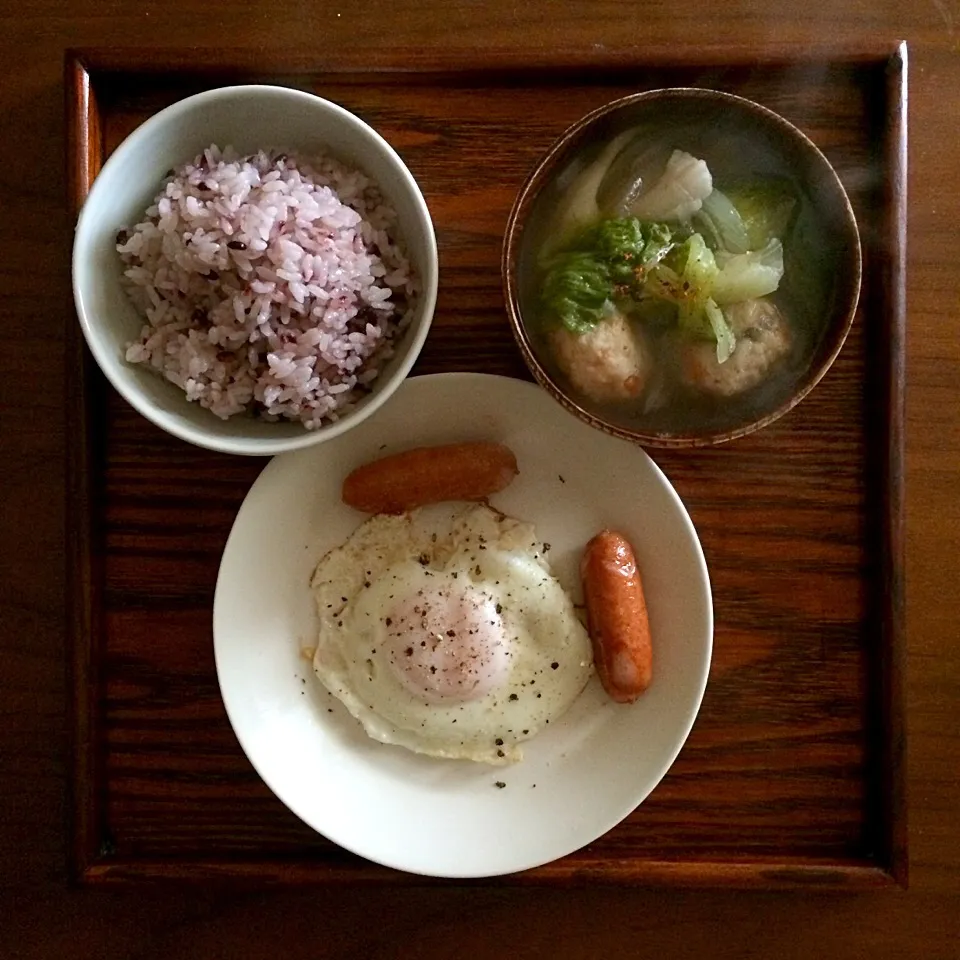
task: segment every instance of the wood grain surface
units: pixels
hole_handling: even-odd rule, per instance
[[[886,872],[905,882],[905,853],[891,838],[901,828],[900,775],[888,737],[899,736],[899,660],[882,578],[899,580],[901,555],[882,549],[901,481],[894,475],[893,502],[885,489],[887,450],[900,450],[888,405],[900,403],[902,382],[891,379],[889,344],[900,344],[899,288],[891,270],[899,248],[888,232],[899,202],[903,55],[891,49],[875,60],[791,61],[749,70],[734,62],[683,69],[623,64],[585,78],[552,68],[456,69],[442,57],[412,73],[342,74],[328,59],[321,74],[298,74],[294,80],[362,115],[398,147],[420,184],[435,218],[442,275],[436,322],[414,373],[459,369],[527,376],[505,322],[499,262],[505,219],[522,180],[552,140],[582,114],[635,88],[709,83],[750,97],[784,113],[821,144],[847,184],[861,227],[866,263],[863,304],[853,334],[826,382],[791,416],[758,435],[715,450],[654,452],[694,515],[713,578],[717,628],[711,681],[694,733],[664,782],[624,824],[569,858],[500,882],[676,882],[877,884]],[[76,404],[76,443],[86,456],[71,528],[88,530],[75,557],[77,780],[77,867],[83,879],[240,874],[291,880],[412,882],[346,853],[308,829],[270,794],[236,744],[221,704],[212,658],[211,608],[220,554],[240,502],[263,464],[196,450],[161,434],[92,375],[89,402]],[[118,53],[81,52],[67,62],[68,95],[77,144],[88,148],[69,165],[83,186],[113,149],[144,117],[214,77],[246,78],[242,70],[225,63],[217,75],[200,59],[174,77],[143,69],[140,55],[120,64]],[[79,370],[84,350],[74,335]]]
[[[960,685],[960,657],[953,642],[960,605],[954,588],[960,517],[954,492],[960,471],[956,317],[959,165],[950,147],[960,116],[960,71],[956,31],[959,13],[950,0],[904,8],[890,0],[846,4],[724,1],[707,10],[656,3],[506,4],[282,5],[234,0],[212,7],[191,1],[58,5],[45,0],[32,7],[0,6],[4,75],[0,103],[10,168],[0,190],[4,212],[0,272],[12,349],[0,357],[0,429],[6,469],[2,513],[0,723],[0,864],[0,944],[15,957],[269,957],[284,949],[334,957],[446,957],[452,954],[575,957],[621,956],[956,957],[960,930],[960,847],[955,819],[959,747],[955,711]],[[502,50],[540,64],[572,55],[618,65],[645,50],[740,54],[755,62],[775,60],[784,50],[829,52],[869,41],[890,46],[903,37],[913,52],[907,335],[907,703],[911,889],[849,896],[712,891],[488,889],[461,885],[272,892],[257,884],[164,884],[126,889],[70,889],[67,871],[69,748],[65,659],[64,526],[67,362],[63,344],[72,319],[67,268],[71,227],[61,177],[64,146],[61,70],[65,46],[130,47],[154,52],[166,46],[238,51],[251,63],[269,49],[307,58],[317,44],[344,46],[375,63],[398,45],[422,54],[496,58]],[[828,468],[814,473],[842,531],[860,543],[847,515],[866,516],[864,501],[840,494],[851,441],[841,440]],[[870,600],[792,557],[793,571],[820,577],[824,610],[862,613]],[[171,644],[180,636],[203,585],[184,596],[157,577],[147,587],[129,559],[123,574],[145,594],[167,594],[186,619],[171,623]],[[762,597],[746,592],[728,602],[735,632],[766,609]],[[776,526],[776,485],[744,447],[770,508],[754,510],[758,523]],[[722,508],[709,509],[692,494],[702,477],[690,476],[684,491],[698,524],[720,528]],[[124,523],[149,525],[134,494],[97,536],[114,536]],[[200,554],[214,552],[219,501],[197,527]],[[175,679],[164,683],[140,678],[162,706],[178,695]],[[164,439],[140,437],[147,456],[176,458]],[[776,626],[752,636],[752,651],[763,663]],[[196,492],[189,475],[172,472],[170,490]],[[764,586],[771,584],[770,557],[753,553]],[[185,710],[178,720],[202,728],[200,703]],[[813,444],[820,417],[797,409]],[[184,652],[180,675],[209,675]],[[841,536],[830,548],[847,564],[849,543]],[[107,401],[109,423],[119,428],[125,413]],[[729,697],[712,708],[722,726],[724,707],[743,707]],[[204,727],[215,754],[218,719]],[[186,557],[186,571],[202,570],[203,556]],[[850,797],[840,795],[837,808],[850,811]],[[749,670],[749,663],[727,663],[732,672]],[[768,701],[753,720],[775,713]],[[722,540],[709,561],[724,558]],[[143,696],[137,687],[117,699]]]

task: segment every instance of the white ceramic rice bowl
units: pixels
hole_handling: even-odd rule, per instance
[[[301,448],[338,436],[370,415],[385,402],[404,379],[419,354],[430,327],[436,299],[438,268],[435,234],[427,206],[417,183],[396,152],[369,125],[338,105],[303,91],[264,84],[217,88],[177,102],[148,119],[122,142],[103,166],[86,199],[77,224],[73,253],[73,287],[79,323],[92,354],[112,385],[138,412],[171,434],[198,446],[229,453],[266,456]],[[420,292],[413,318],[367,396],[336,421],[310,431],[297,422],[267,422],[240,415],[224,421],[197,403],[188,402],[183,391],[143,364],[131,364],[124,359],[127,345],[136,338],[145,321],[135,309],[121,282],[123,265],[116,251],[116,232],[138,222],[158,192],[166,173],[191,159],[211,144],[230,145],[242,154],[275,147],[292,151],[307,159],[323,152],[368,174],[397,212],[398,233],[420,281]]]

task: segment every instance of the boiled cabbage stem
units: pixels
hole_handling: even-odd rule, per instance
[[[773,239],[763,249],[745,254],[731,255],[717,254],[721,268],[714,284],[712,294],[717,303],[722,306],[745,300],[763,297],[777,290],[784,271],[783,248],[779,239]]]

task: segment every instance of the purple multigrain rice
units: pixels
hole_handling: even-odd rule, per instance
[[[125,264],[124,276],[130,296],[147,321],[138,339],[127,347],[126,360],[149,365],[186,392],[186,396],[224,419],[247,411],[267,420],[292,419],[311,429],[338,418],[368,392],[416,307],[417,279],[398,242],[395,213],[368,177],[327,157],[308,164],[286,154],[259,153],[246,157],[212,146],[192,162],[173,172],[139,224],[117,234],[117,248]]]

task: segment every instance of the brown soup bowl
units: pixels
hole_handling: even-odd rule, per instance
[[[553,144],[525,181],[509,215],[502,256],[502,273],[507,310],[514,335],[533,377],[559,402],[577,417],[604,431],[652,447],[698,447],[718,444],[752,433],[783,416],[808,395],[834,362],[853,323],[859,296],[862,269],[859,233],[851,205],[837,173],[813,142],[792,124],[765,107],[731,94],[696,88],[670,88],[638,93],[601,106],[574,124]],[[717,186],[769,176],[788,186],[797,208],[788,233],[783,238],[784,274],[773,300],[793,330],[790,349],[768,379],[734,396],[719,397],[675,387],[667,403],[600,402],[578,392],[556,361],[548,339],[549,320],[539,298],[544,268],[538,256],[572,173],[583,167],[617,136],[634,128],[670,149],[680,149],[706,161]]]

